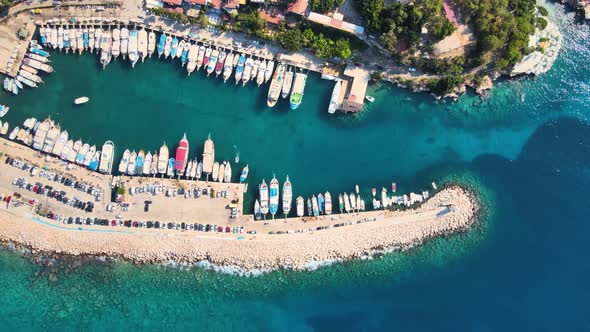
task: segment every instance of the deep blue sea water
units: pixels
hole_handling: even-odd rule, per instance
[[[578,24],[558,6],[549,5],[564,35],[564,48],[554,67],[547,75],[499,83],[486,102],[470,95],[462,97],[459,103],[435,103],[429,96],[412,94],[385,84],[370,88],[377,101],[357,118],[341,117],[334,119],[324,114],[331,87],[314,77],[310,78],[301,110],[294,112],[266,110],[263,89],[241,89],[193,76],[187,80],[176,65],[149,60],[132,71],[115,62],[104,72],[98,71],[95,57],[51,56],[58,72],[46,78],[47,85],[16,98],[0,96],[13,109],[7,118],[16,124],[27,117],[50,114],[75,135],[100,142],[111,137],[117,145],[154,150],[163,141],[177,141],[185,130],[195,147],[211,132],[220,156],[230,160],[239,149],[242,161],[251,165],[252,181],[290,174],[297,194],[349,190],[358,182],[363,190],[397,180],[400,190],[414,190],[442,177],[475,186],[484,200],[486,212],[473,231],[434,240],[407,252],[389,254],[375,260],[338,264],[308,273],[281,271],[264,276],[247,278],[200,270],[131,265],[127,263],[58,263],[55,268],[39,267],[11,251],[0,251],[0,325],[7,330],[162,330],[167,329],[269,331],[405,331],[409,330],[478,331],[581,331],[590,329],[589,242],[585,239],[590,232],[587,188],[590,184],[590,128],[588,120],[590,101],[590,28]],[[71,99],[89,94],[92,103],[72,110]]]

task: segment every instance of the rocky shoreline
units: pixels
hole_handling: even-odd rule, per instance
[[[197,237],[189,235],[174,236],[170,234],[90,234],[79,232],[66,232],[33,222],[28,222],[21,217],[0,218],[0,241],[5,248],[13,249],[30,258],[34,263],[49,266],[57,259],[94,260],[102,261],[125,260],[140,264],[151,264],[174,265],[203,268],[221,272],[243,275],[255,275],[279,269],[300,270],[313,270],[319,267],[342,261],[371,258],[393,251],[409,249],[420,245],[429,239],[464,231],[471,227],[479,210],[477,196],[454,184],[438,192],[418,208],[405,211],[360,213],[358,218],[376,218],[373,221],[344,228],[335,228],[319,232],[278,235],[262,234],[246,238],[241,241],[224,237]],[[0,216],[8,215],[3,211]]]

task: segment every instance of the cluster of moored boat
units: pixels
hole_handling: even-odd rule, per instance
[[[259,198],[255,202],[254,211],[256,220],[260,219],[270,212],[273,218],[278,211],[279,195],[279,183],[274,175],[269,188],[264,179],[259,186]],[[298,196],[296,200],[296,213],[298,217],[308,216],[331,215],[333,211],[333,204],[330,192],[326,191],[324,194],[320,193],[316,196],[308,197],[306,201],[302,196]],[[424,191],[420,194],[410,193],[409,195],[395,196],[387,196],[387,189],[383,188],[381,194],[381,200],[377,200],[376,195],[376,189],[372,188],[373,204],[373,209],[387,208],[394,204],[409,206],[417,202],[421,202],[425,199],[429,197],[428,191]],[[338,206],[340,213],[347,212],[360,212],[366,209],[365,202],[359,192],[359,187],[357,184],[355,188],[356,193],[347,194],[346,192],[338,195]],[[291,183],[288,176],[283,186],[282,204],[284,217],[287,217],[291,210],[293,194]],[[396,184],[392,182],[392,192],[396,193]],[[436,189],[434,182],[432,187]]]
[[[233,76],[236,84],[240,83],[244,86],[250,81],[255,81],[258,86],[271,81],[268,93],[267,103],[269,107],[274,107],[281,96],[290,100],[291,109],[297,109],[302,102],[307,75],[303,73],[296,72],[296,68],[280,63],[275,67],[275,61],[244,54],[213,45],[199,44],[191,40],[163,33],[157,38],[155,31],[147,32],[145,28],[129,30],[126,26],[102,29],[94,26],[87,27],[66,25],[54,27],[46,26],[40,28],[41,43],[56,49],[81,53],[86,50],[92,53],[100,51],[100,61],[104,69],[113,59],[121,55],[125,59],[127,55],[133,67],[139,59],[143,60],[147,57],[157,52],[159,58],[179,59],[182,67],[186,66],[188,75],[203,68],[208,76],[214,73],[217,77],[222,76],[225,82]]]
[[[97,150],[95,145],[91,146],[87,143],[83,143],[81,139],[74,141],[70,139],[67,130],[61,131],[60,126],[49,117],[41,122],[33,118],[29,118],[24,121],[22,128],[18,126],[14,127],[9,136],[9,140],[15,140],[42,152],[56,156],[65,161],[77,164],[86,167],[91,170],[107,174],[111,174],[113,160],[114,148],[113,142],[109,141],[105,142],[101,150]]]
[[[81,54],[85,51],[92,53],[96,52],[100,54],[100,61],[104,69],[113,59],[121,55],[125,60],[128,56],[133,67],[140,58],[144,60],[146,56],[150,55],[155,51],[156,41],[156,37],[154,32],[149,33],[144,29],[139,30],[135,29],[130,30],[126,27],[115,27],[111,32],[110,27],[104,30],[100,27],[76,25],[71,26],[66,24],[57,26],[41,26],[39,31],[40,35],[41,43],[54,49],[64,50],[67,54],[70,51]]]
[[[50,73],[53,72],[53,68],[48,63],[51,61],[47,58],[51,55],[33,40],[23,61],[16,77],[12,78],[6,77],[3,83],[3,88],[8,91],[16,95],[26,86],[33,88],[37,87],[39,83],[44,83],[42,79],[39,75],[40,72]]]
[[[180,141],[173,157],[171,155],[168,147],[165,142],[159,149],[152,154],[149,150],[147,154],[142,150],[138,151],[126,149],[120,162],[118,170],[120,174],[154,176],[158,175],[172,177],[184,177],[187,179],[196,180],[201,179],[205,175],[208,181],[210,175],[213,181],[230,183],[232,178],[232,170],[230,161],[216,162],[214,155],[215,154],[214,143],[210,135],[204,144],[204,152],[200,162],[196,156],[191,160],[189,160],[189,143],[185,133]],[[240,178],[240,182],[244,182],[248,175],[248,165],[246,165],[242,171]]]

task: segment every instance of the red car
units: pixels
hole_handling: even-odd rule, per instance
[[[112,226],[116,226],[117,224],[116,220],[112,220],[111,223]]]
[[[225,231],[225,233],[230,233],[231,231],[230,227],[228,226],[226,226]]]
[[[223,232],[223,227],[222,226],[218,226],[218,232]]]
[[[11,203],[10,202],[12,198],[11,196],[7,196],[5,199],[6,204],[7,203]]]

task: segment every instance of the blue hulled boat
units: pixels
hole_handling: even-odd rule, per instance
[[[157,48],[158,56],[161,57],[163,53],[164,49],[164,47],[166,39],[166,35],[164,34],[163,33],[160,37],[159,42]]]

